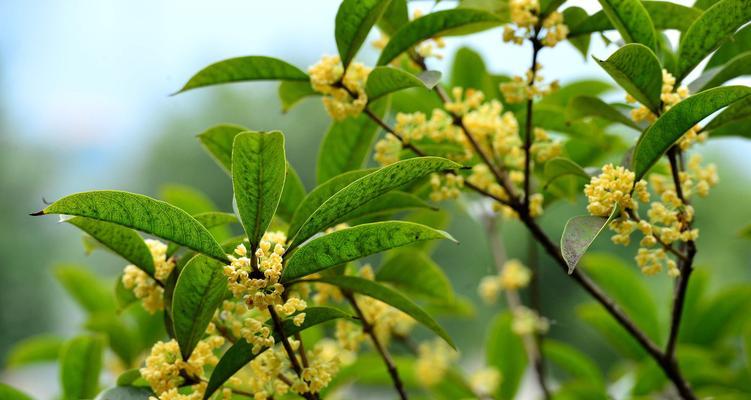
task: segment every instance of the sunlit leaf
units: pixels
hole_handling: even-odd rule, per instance
[[[100,372],[102,367],[104,344],[102,338],[95,336],[78,336],[65,344],[61,352],[60,361],[60,373],[63,398],[67,400],[75,400],[93,398],[97,392]]]
[[[284,61],[275,58],[263,56],[246,56],[223,60],[206,67],[194,75],[177,93],[181,93],[193,89],[208,86],[227,83],[248,81],[265,80],[306,81],[310,78],[298,68]]]
[[[705,71],[721,66],[737,56],[746,52],[751,51],[751,25],[746,25],[740,29],[728,40],[721,45],[711,56],[704,68]]]
[[[441,75],[439,71],[427,71],[417,76],[403,70],[387,66],[378,66],[369,74],[365,89],[369,102],[394,92],[414,87],[418,87],[431,89],[439,82]]]
[[[563,12],[563,17],[568,27],[577,27],[583,24],[589,17],[587,13],[583,8],[575,6],[566,8]],[[568,38],[568,42],[576,48],[583,56],[586,62],[592,35],[587,34],[582,34],[575,36],[569,33]],[[609,22],[603,12],[600,12],[605,21]]]
[[[406,0],[392,0],[387,7],[377,25],[386,35],[391,36],[400,28],[409,22],[408,10]]]
[[[361,219],[366,219],[371,217],[387,215],[402,211],[414,209],[429,209],[436,210],[436,208],[427,203],[417,196],[409,193],[397,191],[393,191],[384,194],[373,199],[367,203],[351,212],[343,216],[334,222],[334,225],[341,222],[353,221],[362,223]]]
[[[345,70],[356,54],[365,40],[370,30],[386,9],[391,0],[344,0],[341,4],[338,10],[335,21],[335,38],[343,66]]]
[[[648,12],[640,0],[598,0],[608,18],[626,43],[640,43],[653,50],[656,50],[656,36],[654,26]]]
[[[304,81],[284,81],[279,84],[278,93],[282,106],[282,111],[286,113],[302,100],[307,97],[316,96],[321,95],[311,87],[310,82]]]
[[[710,137],[737,136],[751,138],[751,96],[736,102],[729,106],[721,112],[706,125],[704,130],[710,132]]]
[[[658,114],[661,106],[662,68],[659,61],[653,51],[641,44],[629,44],[620,48],[605,61],[594,58],[606,72],[625,90],[638,101],[648,107],[653,113]]]
[[[26,394],[4,383],[0,383],[0,398],[4,399],[13,400],[33,400],[33,398]]]

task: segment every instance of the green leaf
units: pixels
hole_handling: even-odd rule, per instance
[[[133,230],[113,223],[82,217],[73,217],[65,221],[77,227],[88,234],[100,243],[132,264],[138,267],[151,276],[154,274],[154,267],[151,252],[141,236]]]
[[[571,100],[577,96],[584,95],[597,96],[612,90],[614,88],[610,83],[599,80],[580,80],[564,85],[558,90],[540,100],[540,104],[551,105],[561,107],[567,107]]]
[[[416,19],[399,29],[389,41],[379,57],[377,65],[386,65],[405,51],[425,40],[441,36],[456,35],[462,35],[482,31],[500,25],[503,21],[497,16],[484,11],[467,8],[452,9],[434,12]]]
[[[62,265],[55,268],[55,276],[68,293],[87,313],[112,312],[116,309],[109,290],[97,277],[84,267],[72,265]]]
[[[356,170],[349,171],[333,177],[316,187],[304,198],[295,211],[289,225],[288,236],[291,237],[295,235],[311,215],[329,198],[356,180],[373,172],[373,170]]]
[[[344,69],[345,71],[365,40],[370,30],[386,9],[391,0],[344,0],[341,4],[338,10],[335,21],[335,37],[338,49]]]
[[[629,44],[622,47],[614,53],[605,61],[595,59],[604,70],[623,88],[638,101],[649,108],[654,114],[659,114],[661,106],[662,68],[658,59],[652,50],[640,44]]]
[[[655,29],[660,30],[669,30],[674,29],[685,33],[689,26],[703,13],[698,9],[677,4],[666,1],[643,1],[642,3],[653,23]],[[604,11],[599,11],[581,22],[570,21],[567,17],[564,19],[571,28],[567,39],[577,38],[583,35],[614,29],[612,25]]]
[[[751,95],[751,88],[743,86],[728,86],[710,89],[691,96],[672,107],[647,129],[637,142],[632,161],[637,180],[642,178],[653,164],[657,162],[662,155],[692,127],[711,114],[722,108]]]
[[[546,162],[544,168],[545,187],[549,186],[554,180],[563,176],[572,175],[580,177],[588,180],[592,177],[586,170],[571,160],[566,158],[556,157]]]
[[[572,346],[562,342],[552,339],[546,339],[543,343],[542,351],[544,358],[563,370],[570,376],[575,379],[582,379],[597,385],[604,386],[604,377],[597,364],[590,358],[586,355]]]
[[[420,295],[435,301],[449,303],[454,300],[454,293],[451,283],[441,268],[436,263],[423,253],[409,250],[403,250],[390,257],[379,269],[376,275],[376,280],[380,282],[387,282],[410,294]]]
[[[321,184],[336,176],[349,171],[363,168],[380,127],[365,113],[360,115],[342,120],[332,122],[319,148],[317,162],[317,182]],[[371,112],[380,117],[384,116],[388,107],[388,100],[384,99],[371,105]]]
[[[211,375],[203,398],[207,399],[231,377],[244,366],[265,350],[265,348],[257,353],[253,353],[251,345],[243,339],[239,340],[225,352],[214,369]],[[337,309],[325,307],[310,307],[305,310],[306,317],[302,325],[298,326],[293,323],[290,319],[283,321],[283,329],[285,334],[289,337],[310,327],[336,319],[343,318],[352,319],[350,315]],[[275,332],[274,336],[277,342],[280,338]]]
[[[184,211],[167,203],[142,195],[119,191],[92,191],[79,193],[67,196],[55,202],[36,215],[47,214],[59,214],[80,216],[114,223],[145,232],[208,255],[219,260],[226,261],[226,256],[220,246],[206,228]]]
[[[680,329],[683,334],[680,338],[682,342],[692,343],[702,346],[713,346],[718,343],[724,338],[728,337],[730,333],[735,333],[748,318],[746,310],[751,306],[751,288],[747,285],[734,285],[728,287],[724,287],[722,291],[699,304],[699,309],[694,318],[685,321],[690,330]]]
[[[147,388],[128,386],[117,386],[108,389],[99,394],[94,400],[148,400],[154,397],[154,393]]]
[[[500,0],[460,0],[456,8],[465,8],[476,9],[488,12],[495,15],[503,22],[510,22],[510,7],[508,1]]]
[[[286,282],[309,275],[340,264],[390,249],[426,240],[443,239],[454,240],[449,234],[426,226],[409,222],[395,221],[387,221],[360,225],[330,233],[315,239],[297,249],[288,259],[282,275],[281,281]]]
[[[605,254],[589,254],[581,260],[581,268],[610,296],[653,341],[657,343],[661,342],[661,332],[656,303],[640,272],[617,257]]]
[[[480,54],[467,47],[463,47],[456,51],[451,69],[451,87],[471,88],[482,91],[485,95],[486,99],[497,98],[499,90],[488,73],[483,59]]]
[[[310,82],[304,81],[284,81],[279,84],[278,93],[282,106],[282,112],[286,113],[302,100],[306,97],[317,96],[321,95],[311,87]]]
[[[120,313],[132,304],[138,301],[138,299],[135,295],[132,290],[125,288],[125,287],[122,281],[123,274],[120,274],[117,278],[115,285],[115,301],[117,308],[116,312]]]
[[[399,292],[378,283],[362,278],[351,276],[333,276],[319,278],[314,281],[318,282],[327,283],[336,286],[342,290],[362,294],[380,301],[393,307],[407,314],[431,330],[446,341],[450,345],[455,348],[453,341],[441,326],[429,315],[409,299]]]
[[[238,221],[237,217],[234,214],[222,212],[205,212],[203,213],[194,214],[193,217],[206,228],[209,229],[229,224],[237,223]]]
[[[33,398],[26,394],[4,383],[0,383],[0,399],[11,400],[33,400]]]
[[[621,36],[626,43],[640,43],[655,51],[656,49],[656,36],[653,24],[650,16],[646,9],[640,0],[598,0],[602,6],[603,10],[612,24],[621,35]]]
[[[135,368],[124,371],[117,378],[116,382],[117,386],[134,386],[138,385],[138,383],[142,382],[148,385],[142,377],[139,368]]]
[[[689,86],[693,92],[702,91],[719,86],[732,79],[742,76],[751,74],[751,50],[737,56],[729,61],[724,65],[705,72]]]
[[[732,59],[741,54],[746,52],[751,51],[751,25],[746,25],[735,33],[732,37],[723,44],[714,52],[705,66],[703,71],[707,71],[716,67],[722,66]]]
[[[216,205],[203,193],[194,188],[188,186],[176,184],[169,184],[161,186],[159,193],[159,198],[164,201],[182,209],[192,215],[216,210]]]
[[[286,174],[286,165],[283,134],[277,131],[266,133],[249,131],[239,134],[234,141],[232,156],[232,172],[234,195],[241,221],[250,242],[252,252],[254,252],[273,217],[280,201]]]
[[[223,60],[206,67],[194,75],[176,94],[197,88],[220,84],[236,82],[264,80],[301,81],[308,81],[309,77],[298,68],[284,61],[275,58],[263,56],[246,56]]]
[[[506,311],[497,315],[491,322],[486,338],[486,358],[488,366],[496,368],[501,374],[503,381],[496,394],[496,398],[504,400],[514,399],[528,362],[522,338],[512,331],[513,318],[510,312]]]
[[[122,362],[126,366],[131,366],[138,353],[139,349],[137,348],[138,342],[133,331],[131,331],[114,313],[97,313],[89,317],[84,326],[89,331],[106,335],[109,346]]]
[[[563,17],[569,27],[577,27],[589,18],[588,14],[583,8],[575,6],[566,8],[563,12]],[[585,35],[583,34],[575,37],[569,32],[568,39],[569,43],[577,49],[583,56],[586,62],[592,35]],[[601,12],[606,20],[608,19],[604,16],[604,12]]]
[[[380,169],[357,180],[336,193],[327,200],[314,212],[310,216],[295,235],[291,242],[290,248],[294,248],[341,217],[355,210],[375,198],[402,185],[436,172],[458,169],[460,165],[446,159],[435,157],[420,157],[400,161]]]
[[[227,174],[231,174],[232,158],[232,148],[235,137],[240,133],[249,130],[246,128],[238,125],[222,124],[210,128],[198,135],[199,140],[205,148],[218,164]]]
[[[204,256],[197,255],[186,264],[179,275],[172,299],[172,315],[176,340],[178,341],[183,358],[187,360],[197,344],[204,335],[207,327],[213,316],[216,309],[222,302],[227,289],[227,278],[223,275],[222,263]]]
[[[591,116],[598,117],[608,121],[619,123],[641,132],[641,128],[629,118],[616,109],[616,108],[593,96],[582,95],[573,98],[569,104],[566,112],[569,118],[574,119],[578,119]]]
[[[730,136],[738,136],[751,138],[751,129],[745,129],[751,125],[751,97],[747,97],[734,103],[721,112],[705,126],[704,130],[710,132],[711,137]]]
[[[554,11],[567,0],[541,0],[540,3],[541,15],[546,16]]]
[[[427,203],[415,195],[408,193],[396,191],[386,193],[373,199],[364,205],[334,221],[333,225],[343,222],[351,221],[358,222],[358,220],[366,219],[372,217],[386,215],[401,211],[413,209],[430,209],[436,212],[436,208]]]
[[[283,188],[276,215],[288,222],[290,222],[295,211],[306,196],[306,190],[299,176],[291,164],[287,161],[286,170],[286,174]]]
[[[678,67],[675,81],[680,82],[706,57],[726,40],[735,33],[737,29],[748,22],[751,18],[751,2],[744,0],[721,0],[705,11],[690,27],[680,41],[678,53]]]
[[[96,396],[102,363],[104,344],[102,338],[95,336],[79,336],[66,343],[61,352],[60,373],[62,390],[64,399],[76,400],[90,398]]]
[[[569,274],[571,274],[582,257],[594,241],[618,212],[618,208],[616,206],[609,218],[588,215],[584,216],[577,216],[568,220],[564,228],[561,238],[561,253],[567,264]]]
[[[441,74],[437,71],[429,71],[423,72],[420,76],[416,76],[406,71],[388,66],[378,66],[369,74],[365,89],[369,102],[394,92],[409,88],[416,87],[431,89],[440,81]]]
[[[57,360],[64,341],[59,337],[51,335],[39,335],[24,339],[14,344],[9,351],[5,360],[5,364],[6,368],[14,368],[40,362],[48,362]]]
[[[600,304],[592,303],[577,305],[576,312],[577,316],[597,331],[612,346],[622,355],[631,359],[638,360],[645,358],[646,353],[640,345],[608,312],[604,310]]]
[[[400,28],[409,22],[408,10],[406,0],[392,0],[387,7],[377,25],[386,35],[391,36]]]

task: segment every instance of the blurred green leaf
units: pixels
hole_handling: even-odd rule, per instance
[[[4,383],[0,383],[0,398],[6,400],[34,400],[30,396]]]
[[[172,315],[176,340],[178,341],[183,358],[187,360],[193,350],[205,333],[207,327],[213,316],[216,309],[223,301],[227,288],[227,278],[223,275],[222,263],[204,256],[197,255],[188,262],[179,275],[172,299]]]
[[[457,6],[459,8],[470,8],[482,10],[491,13],[495,15],[504,22],[510,21],[510,9],[509,2],[504,0],[461,0]]]
[[[703,71],[707,71],[725,64],[732,59],[743,53],[751,51],[751,25],[746,25],[737,31],[730,39],[725,42],[714,52],[705,66]]]
[[[234,214],[222,212],[206,212],[202,213],[194,214],[193,217],[201,224],[208,229],[230,224],[238,223],[238,219]],[[224,238],[220,239],[223,240]]]
[[[216,205],[203,193],[192,187],[184,185],[174,184],[167,184],[161,186],[158,197],[162,200],[184,210],[188,213],[192,215],[205,212],[214,211],[217,209]]]
[[[247,131],[239,134],[235,137],[232,155],[232,173],[234,197],[241,221],[249,240],[252,252],[254,252],[271,221],[279,204],[284,185],[286,170],[286,164],[283,133],[276,131],[267,133]]]
[[[668,30],[673,29],[684,32],[688,29],[692,22],[702,14],[700,10],[666,1],[641,1],[652,21],[655,29],[660,30]],[[601,32],[614,29],[612,24],[603,10],[597,12],[581,22],[573,22],[569,25],[571,29],[568,36],[569,40],[588,34],[596,32]],[[565,18],[567,25],[571,22]]]
[[[576,6],[567,7],[563,12],[563,17],[566,22],[567,26],[575,28],[581,25],[586,20],[589,18],[588,14],[583,8]],[[586,34],[581,34],[574,37],[570,32],[568,36],[568,42],[580,52],[586,62],[592,35]],[[604,12],[600,12],[608,23],[607,18],[604,14]]]
[[[90,316],[84,325],[85,328],[91,332],[100,333],[106,336],[109,346],[125,366],[131,366],[138,355],[138,341],[134,334],[115,314],[109,313],[97,313]]]
[[[63,399],[74,400],[93,398],[97,392],[102,364],[104,345],[102,338],[97,336],[78,336],[65,344],[61,352],[60,375]]]
[[[576,313],[578,317],[593,328],[616,350],[622,355],[628,358],[636,360],[645,359],[646,353],[636,340],[599,304],[593,303],[588,303],[576,306]]]
[[[662,68],[654,52],[642,44],[629,44],[620,48],[605,61],[594,58],[604,70],[623,88],[638,101],[646,106],[655,114],[659,115],[661,106]]]
[[[203,253],[222,261],[226,261],[226,256],[220,246],[206,228],[183,210],[167,203],[142,195],[119,191],[110,191],[104,190],[79,193],[67,196],[55,202],[36,215],[47,214],[59,214],[80,216],[114,223],[148,233],[175,243]]]
[[[551,105],[559,107],[567,107],[573,98],[582,95],[598,96],[613,89],[612,85],[610,83],[599,80],[579,80],[563,85],[556,91],[540,100],[540,104]]]
[[[719,86],[732,79],[742,76],[751,74],[751,51],[742,53],[728,61],[723,66],[719,66],[714,69],[705,72],[690,85],[690,89],[695,92],[702,91]]]
[[[108,389],[99,394],[94,400],[148,400],[154,397],[154,393],[147,388],[128,386],[117,386]]]
[[[461,87],[465,89],[471,88],[482,91],[487,99],[495,98],[498,91],[486,69],[486,65],[480,54],[467,47],[463,47],[456,51],[451,69],[451,75],[450,77],[451,87]]]
[[[200,142],[219,165],[229,175],[231,171],[232,159],[232,148],[235,136],[244,131],[248,131],[248,129],[239,125],[225,124],[221,124],[210,128],[198,135]]]
[[[602,373],[597,365],[592,359],[575,348],[565,343],[557,341],[553,339],[546,339],[543,343],[542,351],[544,358],[560,368],[568,374],[571,378],[585,380],[595,385],[600,385],[604,390],[604,378]]]
[[[320,207],[312,213],[302,225],[292,239],[290,248],[294,248],[341,217],[355,210],[375,198],[402,185],[433,173],[456,169],[460,166],[446,159],[435,157],[418,157],[397,162],[358,179],[339,191],[322,203]]]
[[[278,91],[278,95],[282,104],[282,111],[285,113],[292,109],[295,105],[306,97],[319,96],[320,94],[313,89],[308,81],[282,81],[279,86]]]
[[[263,80],[304,81],[309,80],[308,76],[298,68],[284,61],[275,58],[263,56],[246,56],[223,60],[208,66],[196,73],[176,94],[197,88],[220,84],[237,82]]]
[[[27,338],[15,343],[9,351],[5,360],[5,364],[6,368],[15,368],[34,363],[56,361],[58,358],[64,341],[62,338],[52,335],[39,335]]]
[[[496,368],[501,374],[503,380],[496,393],[497,399],[508,400],[514,399],[519,387],[528,362],[522,338],[514,333],[512,329],[513,318],[510,312],[506,311],[497,315],[491,322],[486,338],[486,358],[488,366]]]
[[[400,28],[409,22],[408,10],[406,0],[392,0],[387,7],[377,25],[386,35],[391,36]]]
[[[569,159],[560,157],[556,157],[546,162],[544,166],[544,170],[543,174],[545,179],[545,187],[549,186],[555,179],[565,176],[571,176],[571,175],[583,178],[588,180],[592,177],[585,169]]]
[[[722,0],[709,8],[698,18],[694,22],[682,37],[679,45],[676,81],[680,82],[706,57],[728,38],[734,34],[737,29],[751,20],[751,3],[747,0]]]
[[[346,70],[349,64],[355,56],[373,26],[385,11],[391,0],[344,0],[341,4],[338,10],[335,21],[335,37],[338,49],[344,69]]]
[[[397,221],[388,221],[361,225],[336,231],[315,239],[300,247],[288,258],[280,281],[286,282],[306,276],[343,263],[394,248],[425,240],[445,239],[454,240],[450,235],[442,231],[435,230],[429,227],[409,222]]]
[[[123,274],[121,273],[117,278],[115,285],[114,295],[118,313],[122,312],[125,309],[132,304],[138,301],[138,298],[134,294],[132,290],[125,288],[122,279]]]
[[[745,321],[749,319],[747,311],[751,304],[751,285],[738,285],[725,288],[710,299],[706,299],[698,304],[698,311],[696,315],[687,316],[685,323],[681,330],[680,341],[708,347],[714,345],[729,334],[740,328]]]
[[[114,312],[115,306],[109,289],[92,273],[84,267],[73,265],[62,265],[55,268],[55,273],[56,277],[69,295],[88,313],[109,312]]]
[[[447,10],[437,11],[416,19],[399,29],[393,36],[383,50],[376,65],[384,65],[390,62],[404,52],[425,40],[441,36],[456,35],[462,35],[482,31],[500,25],[503,21],[497,16],[481,10],[466,8],[459,8]]]
[[[751,138],[751,97],[747,97],[732,104],[722,111],[705,126],[704,130],[710,132],[710,137],[737,136],[742,137]]]
[[[654,51],[656,50],[656,36],[654,26],[648,12],[640,0],[598,0],[608,18],[626,43],[640,43]]]
[[[570,102],[566,111],[569,118],[574,119],[578,119],[591,116],[601,118],[608,121],[619,123],[632,128],[638,131],[642,131],[639,126],[615,108],[596,97],[583,95],[573,98]]]
[[[434,301],[450,303],[454,298],[454,293],[451,283],[439,265],[423,253],[409,250],[402,250],[389,257],[378,270],[376,276],[376,281],[391,283],[408,294],[424,296]]]
[[[408,221],[413,222],[432,227],[435,229],[443,230],[447,230],[449,226],[451,218],[451,214],[443,210],[434,211],[432,210],[422,209],[411,212],[403,218]],[[432,252],[439,242],[435,241],[426,241],[411,245],[407,248],[423,252],[426,254],[430,254]]]
[[[133,230],[114,223],[82,217],[74,217],[66,220],[66,221],[85,232],[104,246],[122,257],[130,263],[138,267],[152,277],[154,273],[154,266],[151,252],[141,236]]]
[[[658,118],[644,133],[640,138],[634,151],[632,162],[637,180],[642,178],[653,164],[657,162],[662,155],[692,127],[711,114],[724,107],[751,95],[751,88],[743,86],[728,86],[710,89],[689,97],[672,107]]]
[[[437,71],[426,71],[417,76],[403,70],[387,66],[378,66],[369,74],[365,89],[369,102],[387,95],[401,90],[415,87],[428,89],[432,89],[440,81],[441,73]]]

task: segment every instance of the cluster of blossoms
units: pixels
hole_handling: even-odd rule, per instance
[[[549,321],[544,317],[539,315],[535,310],[522,306],[517,306],[512,311],[513,316],[512,325],[512,331],[519,336],[523,336],[535,334],[545,334],[549,328]]]
[[[512,42],[516,44],[522,44],[524,40],[533,36],[536,31],[544,32],[541,42],[544,46],[553,47],[559,42],[565,40],[569,32],[568,28],[564,23],[562,14],[556,11],[551,13],[543,19],[540,25],[540,5],[538,0],[510,0],[509,4],[510,10],[511,24],[507,24],[504,28],[503,38],[504,42]]]
[[[458,360],[459,355],[457,351],[452,348],[441,339],[436,339],[420,343],[417,350],[418,356],[415,365],[415,374],[420,384],[426,387],[430,387],[435,385],[441,381],[450,367]]]
[[[559,90],[559,82],[555,80],[547,84],[544,83],[544,77],[538,73],[542,67],[538,62],[535,71],[529,70],[526,72],[525,77],[519,76],[514,76],[510,81],[502,83],[499,86],[501,92],[508,103],[513,104],[521,103],[526,101],[544,96]]]
[[[146,359],[145,366],[140,369],[141,376],[148,382],[151,388],[158,397],[149,397],[150,400],[196,400],[202,399],[206,386],[204,375],[204,367],[217,365],[218,359],[213,351],[224,344],[224,339],[220,336],[208,336],[206,339],[199,341],[188,360],[184,360],[181,355],[179,345],[174,339],[167,342],[158,342],[153,346],[149,355]],[[185,381],[185,376],[197,382],[191,386],[192,391],[186,395],[178,390]]]
[[[141,300],[145,310],[152,314],[160,310],[164,309],[164,303],[162,283],[168,278],[175,266],[175,262],[173,258],[167,258],[167,245],[159,241],[146,238],[145,242],[150,251],[155,269],[154,277],[153,278],[145,272],[134,265],[127,265],[122,276],[122,283],[125,288],[133,291],[134,295]]]
[[[492,395],[496,392],[502,380],[502,377],[499,371],[495,368],[489,367],[485,367],[473,372],[469,377],[469,383],[472,390],[478,397],[483,398],[493,397]]]
[[[484,277],[481,281],[478,290],[481,297],[486,303],[491,304],[495,303],[500,292],[504,290],[516,291],[526,287],[529,283],[532,276],[532,272],[518,260],[512,259],[505,263],[498,274]]]
[[[345,72],[339,56],[324,56],[319,62],[309,68],[310,79],[312,88],[323,95],[323,105],[334,120],[341,120],[361,113],[367,104],[368,99],[365,90],[365,85],[371,69],[360,63],[354,62],[350,63]]]

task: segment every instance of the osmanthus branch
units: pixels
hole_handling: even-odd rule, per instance
[[[302,368],[293,349],[292,348],[284,331],[281,319],[271,304],[267,307],[273,323],[274,329],[281,339],[283,347],[288,356],[293,369],[299,378],[302,379]],[[302,396],[309,400],[317,400],[319,397],[317,393],[306,392]]]
[[[658,234],[652,233],[652,235],[655,239],[664,249],[673,254],[678,258],[682,260],[687,261],[688,257],[684,254],[679,251],[672,246],[662,241]],[[631,208],[627,209],[626,208],[626,212],[631,219],[638,223],[642,220]]]
[[[531,151],[533,132],[533,113],[534,99],[530,92],[528,96],[526,107],[525,133],[524,152],[525,156],[524,165],[524,212],[529,213],[530,194],[531,184]],[[538,66],[537,60],[539,52],[542,48],[542,45],[538,38],[539,28],[535,28],[534,35],[529,39],[533,47],[532,58],[528,86],[530,88],[534,87]]]
[[[355,311],[362,324],[363,330],[371,339],[376,350],[383,360],[386,366],[397,392],[402,400],[406,400],[408,397],[402,381],[395,364],[387,348],[381,342],[375,333],[372,323],[368,321],[351,292],[343,291],[343,294]]]

